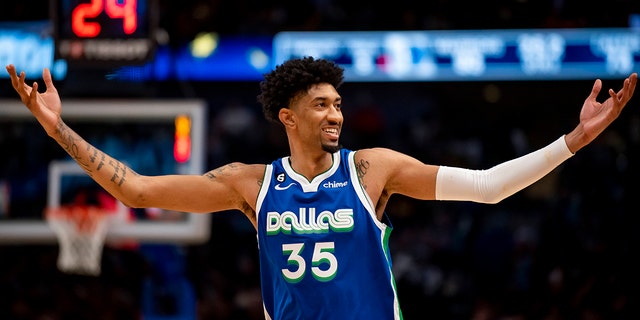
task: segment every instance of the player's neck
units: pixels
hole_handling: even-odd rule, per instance
[[[331,166],[333,162],[332,154],[322,150],[318,152],[293,152],[293,149],[289,158],[291,166],[296,172],[306,177],[310,181],[318,175],[328,170]]]

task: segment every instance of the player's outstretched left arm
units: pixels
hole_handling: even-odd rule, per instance
[[[584,103],[579,116],[580,122],[572,131],[545,147],[518,158],[503,163],[486,170],[470,170],[455,168],[440,167],[437,177],[436,198],[443,200],[469,200],[481,202],[496,203],[534,183],[546,175],[582,148],[590,143],[610,125],[620,114],[633,95],[637,81],[637,74],[633,73],[624,80],[622,88],[617,92],[612,89],[608,91],[610,97],[601,103],[597,101],[597,97],[602,87],[602,81],[597,79]]]
[[[471,201],[485,203],[496,203],[527,187],[542,178],[582,148],[590,143],[608,127],[617,118],[633,96],[637,81],[638,74],[634,73],[624,80],[622,88],[616,92],[612,89],[608,89],[609,97],[601,103],[596,99],[602,88],[602,80],[596,80],[582,107],[579,118],[579,123],[571,132],[560,137],[547,146],[517,158],[507,161],[485,170],[474,170],[442,166],[436,167],[423,164],[402,154],[381,150],[375,156],[370,156],[371,151],[360,152],[361,161],[371,167],[370,172],[384,172],[382,180],[386,182],[385,186],[376,188],[388,194],[397,193],[420,199]],[[375,171],[369,161],[374,158],[379,160]],[[372,184],[365,175],[364,181]],[[377,194],[370,195],[375,201]]]

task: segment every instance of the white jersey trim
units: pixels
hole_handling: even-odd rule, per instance
[[[258,195],[256,202],[256,221],[260,221],[258,216],[261,209],[261,207],[269,189],[269,187],[271,183],[271,178],[273,174],[273,165],[270,164],[266,165],[266,166],[262,184],[260,189]]]
[[[302,175],[296,172],[291,166],[290,161],[289,162],[290,157],[286,157],[282,158],[282,165],[285,171],[289,177],[301,185],[303,192],[316,192],[318,189],[322,181],[336,172],[339,167],[340,161],[340,151],[333,153],[332,158],[333,161],[331,167],[326,171],[322,173],[315,177],[310,181]]]
[[[266,307],[263,302],[263,311],[264,309],[265,320],[272,320],[272,319],[268,313],[266,309]]]
[[[387,258],[390,259],[390,253],[385,250],[385,242],[388,236],[388,232],[390,232],[389,227],[378,219],[375,211],[375,207],[371,199],[366,191],[362,186],[358,177],[357,170],[355,164],[355,151],[351,151],[348,156],[349,172],[353,188],[363,205],[378,228],[381,230],[380,245]],[[400,308],[394,277],[391,267],[389,267],[390,280],[390,284],[394,294],[394,319],[397,320],[401,319]]]
[[[269,187],[271,183],[271,179],[273,172],[273,166],[270,164],[266,165],[266,166],[262,185],[259,192],[256,202],[256,221],[260,221],[258,216],[260,212],[262,205],[268,191]],[[265,318],[265,320],[272,320],[266,309],[266,307],[263,302],[263,307]],[[258,232],[256,232],[256,237],[258,244],[258,249],[260,248]]]
[[[357,170],[355,164],[355,151],[350,151],[348,158],[348,162],[350,178],[353,188],[361,202],[368,212],[372,220],[373,220],[380,230],[384,231],[387,226],[378,219],[376,214],[375,207],[371,199],[362,186],[358,177]]]

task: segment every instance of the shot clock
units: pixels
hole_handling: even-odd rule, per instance
[[[75,62],[98,65],[123,65],[138,64],[148,61],[153,55],[155,48],[154,32],[156,11],[153,4],[153,0],[53,0],[51,12],[54,29],[55,49],[56,58],[62,58],[71,63]]]

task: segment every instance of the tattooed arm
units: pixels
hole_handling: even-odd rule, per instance
[[[81,166],[84,171],[107,191],[126,205],[133,207],[155,207],[173,210],[193,212],[209,212],[233,209],[242,210],[254,223],[253,210],[264,171],[264,166],[256,165],[230,164],[202,175],[182,175],[150,176],[139,175],[119,161],[91,145],[65,124],[61,117],[62,104],[48,69],[43,70],[43,79],[46,86],[45,92],[39,94],[37,82],[30,86],[25,83],[25,75],[23,71],[18,75],[14,66],[10,65],[6,68],[10,76],[12,84],[24,104],[32,113],[48,134]],[[251,199],[251,203],[244,200]]]

